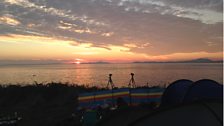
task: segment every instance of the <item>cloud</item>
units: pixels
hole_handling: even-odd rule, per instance
[[[164,14],[173,15],[179,17],[187,18],[201,21],[202,23],[213,24],[218,22],[222,22],[222,0],[214,0],[216,1],[210,0],[197,0],[199,1],[190,0],[186,1],[182,0],[121,0],[118,4],[118,6],[121,6],[125,8],[124,10],[130,12],[130,11],[146,13],[156,13],[164,15]],[[219,9],[217,11],[217,8],[221,8]]]
[[[127,47],[132,48],[136,48],[138,46],[136,44],[130,43],[125,43],[124,46]]]
[[[107,32],[109,33],[102,33],[101,36],[109,37],[113,35],[115,33],[111,32]]]
[[[2,16],[4,17],[0,17],[0,24],[6,24],[15,26],[20,24],[21,23],[17,20],[9,16]]]
[[[0,36],[10,35],[39,36],[53,38],[58,38],[85,44],[91,43],[90,47],[96,47],[112,51],[112,46],[123,47],[128,47],[130,53],[139,53],[148,56],[154,56],[167,55],[177,53],[183,53],[202,52],[213,53],[222,51],[222,25],[222,1],[220,0],[168,0],[74,0],[4,0],[0,2]],[[77,46],[77,43],[72,43],[71,41],[70,45]]]
[[[193,8],[204,9],[213,10],[215,11],[222,12],[222,7],[223,1],[221,0],[196,0],[198,1],[192,0],[185,1],[183,0],[161,0],[163,1],[167,4],[174,5],[176,5],[188,8]]]
[[[91,51],[87,52],[86,51],[84,52],[76,52],[72,54],[85,55],[95,55],[100,53],[98,52]]]

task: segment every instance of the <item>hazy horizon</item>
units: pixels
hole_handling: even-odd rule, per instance
[[[169,61],[155,61],[157,60],[151,61],[138,61],[122,62],[100,61],[84,62],[79,62],[79,60],[75,61],[76,62],[72,62],[69,60],[0,60],[0,65],[31,65],[51,64],[93,64],[103,64],[107,63],[112,64],[117,64],[140,63],[189,63],[196,63],[193,61],[199,61],[199,63],[220,63],[224,61],[222,60],[213,60],[205,58],[200,58],[198,59],[187,60],[183,60],[175,61],[177,60]],[[207,61],[204,61],[205,60]]]

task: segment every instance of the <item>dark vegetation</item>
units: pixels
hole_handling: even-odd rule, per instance
[[[72,117],[72,113],[74,113],[78,105],[78,101],[77,98],[79,93],[95,91],[96,90],[105,90],[97,87],[90,87],[81,85],[56,83],[52,82],[47,84],[38,84],[36,83],[32,85],[24,85],[26,86],[16,85],[0,86],[0,115],[3,116],[13,115],[16,111],[18,114],[18,116],[22,117],[22,120],[18,122],[18,126],[57,126],[64,125],[62,126],[71,125],[79,125],[77,120],[75,121]]]
[[[0,117],[13,116],[15,112],[20,117],[22,117],[22,120],[18,121],[18,126],[77,126],[81,125],[79,119],[71,115],[76,112],[78,105],[78,94],[82,93],[91,92],[102,90],[106,90],[106,88],[92,87],[87,86],[83,85],[72,84],[64,83],[66,84],[52,82],[47,84],[39,84],[35,81],[34,84],[28,85],[29,84],[23,85],[0,85]],[[144,87],[136,87],[139,88],[146,88]],[[157,87],[150,87],[153,88],[159,88]],[[113,88],[117,90],[117,87]]]

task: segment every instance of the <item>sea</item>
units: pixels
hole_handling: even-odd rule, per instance
[[[109,74],[112,74],[112,80],[115,86],[120,87],[124,87],[128,86],[131,77],[130,73],[134,73],[134,79],[137,86],[166,86],[175,81],[181,79],[188,79],[194,81],[202,79],[211,79],[216,81],[221,84],[223,84],[223,63],[130,63],[128,64],[58,64],[36,65],[0,65],[0,85],[13,85],[17,84],[24,85],[38,83],[46,84],[52,82],[56,82],[73,84],[93,86],[106,87],[109,79]]]

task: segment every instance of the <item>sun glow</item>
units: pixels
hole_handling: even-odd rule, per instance
[[[138,53],[131,50],[135,47],[135,45],[127,44],[123,46],[114,45],[110,44],[111,45],[105,45],[101,47],[96,46],[92,43],[83,43],[77,42],[73,40],[66,40],[55,38],[41,36],[37,36],[21,35],[9,34],[11,35],[0,36],[0,60],[29,60],[33,59],[46,60],[51,60],[60,59],[66,63],[78,64],[82,63],[91,62],[103,61],[108,62],[122,62],[145,61],[162,61],[192,59],[203,57],[218,59],[223,56],[223,52],[211,53],[202,52],[188,53],[179,53],[164,55],[160,55],[154,56],[144,53]]]
[[[77,61],[73,63],[77,64],[80,64],[82,62],[79,61]]]

